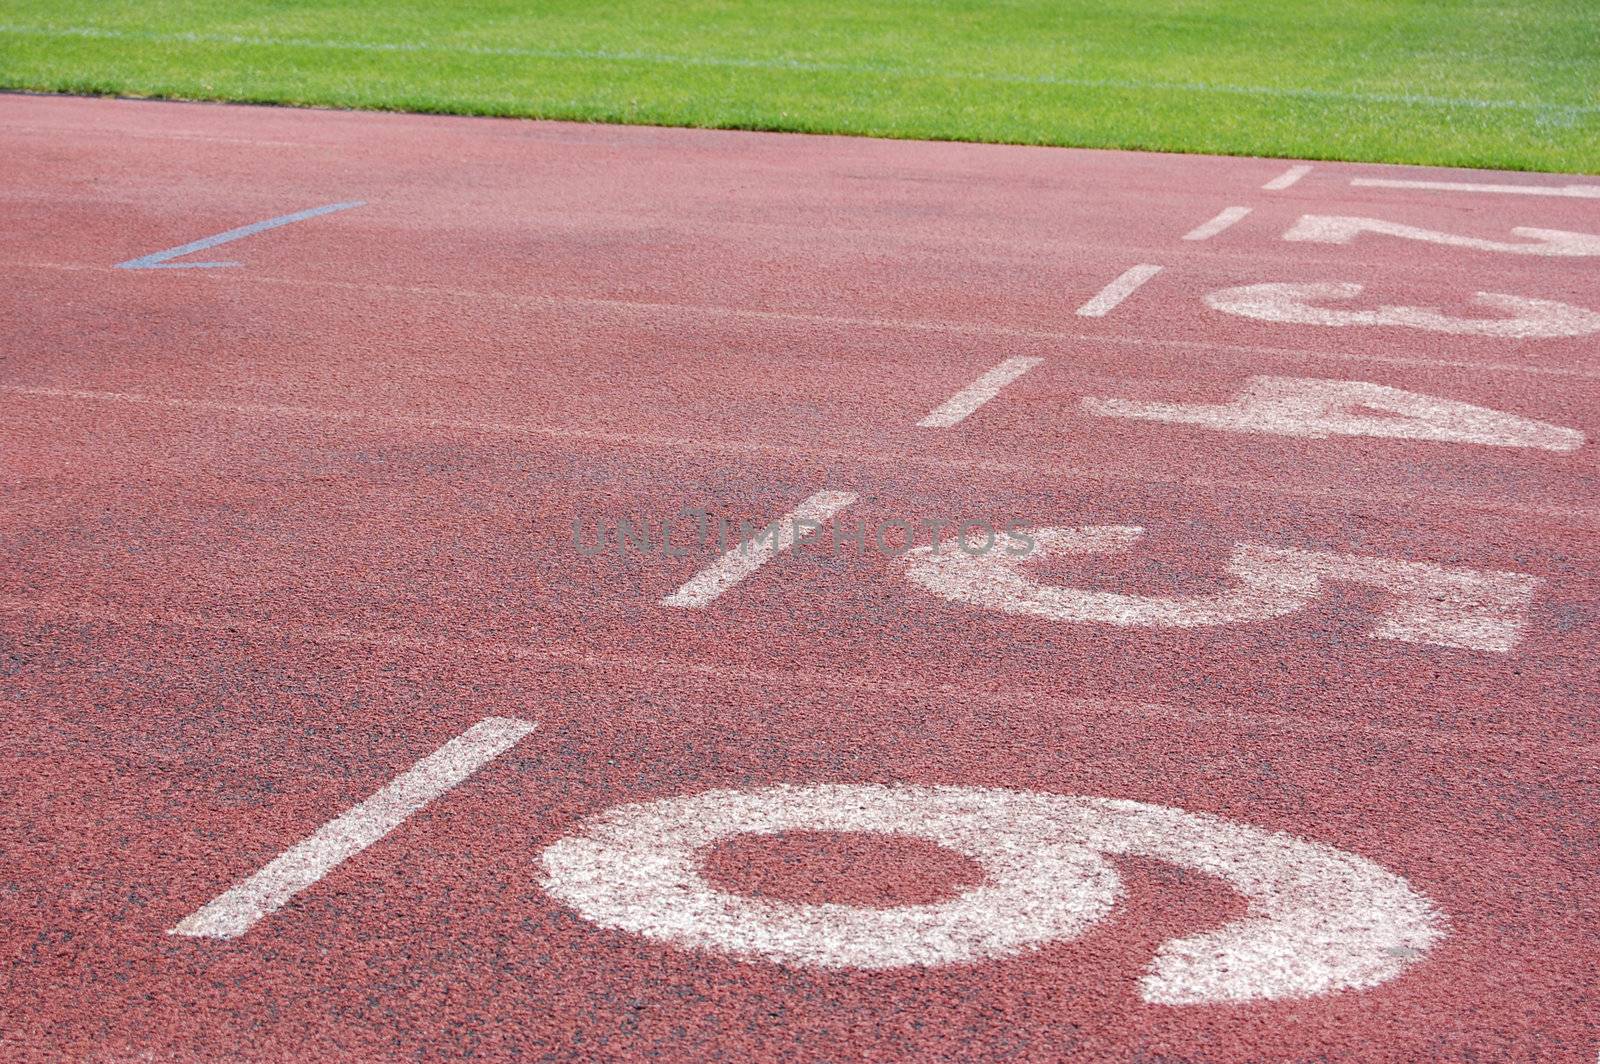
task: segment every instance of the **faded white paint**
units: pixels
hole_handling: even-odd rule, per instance
[[[1289,188],[1312,171],[1312,166],[1303,164],[1291,167],[1282,174],[1266,183],[1261,187],[1265,190],[1277,191]]]
[[[1004,361],[982,375],[942,404],[917,423],[920,428],[950,428],[962,422],[976,410],[999,394],[1002,389],[1044,360],[1036,357],[1014,357]]]
[[[1235,550],[1229,566],[1229,574],[1258,586],[1303,587],[1308,580],[1319,593],[1322,581],[1348,583],[1375,588],[1386,593],[1376,623],[1368,632],[1369,637],[1492,652],[1508,652],[1519,639],[1539,580],[1528,575],[1359,556],[1241,544]]]
[[[857,499],[857,495],[850,492],[823,490],[806,499],[793,511],[777,519],[775,534],[740,544],[730,549],[703,569],[676,591],[660,600],[663,606],[693,609],[703,608],[766,564],[774,556],[793,547],[798,524],[807,524],[814,528],[824,523]]]
[[[1162,270],[1162,266],[1150,264],[1139,264],[1131,267],[1112,281],[1076,311],[1077,315],[1088,317],[1102,317],[1119,305],[1135,291]]]
[[[1219,927],[1162,943],[1139,984],[1144,1001],[1169,1005],[1212,1004],[1305,997],[1378,985],[1403,973],[1445,935],[1443,919],[1420,893],[1376,863],[1329,846],[1213,817],[1140,802],[987,788],[820,784],[706,793],[611,808],[547,848],[542,855],[545,888],[594,923],[668,944],[799,966],[869,969],[972,963],[1008,957],[1079,937],[1110,911],[1124,887],[1105,855],[1153,858],[1219,878],[1244,897],[1247,911]],[[731,894],[711,887],[700,871],[711,847],[746,834],[770,835],[789,831],[874,833],[916,837],[965,855],[983,867],[984,882],[945,902],[879,908],[839,904],[798,904]]]
[[[906,575],[910,582],[947,600],[1013,614],[1070,622],[1107,624],[1125,627],[1185,628],[1247,623],[1297,612],[1316,596],[1314,577],[1295,588],[1275,578],[1257,582],[1252,576],[1242,577],[1238,586],[1193,596],[1146,596],[1041,584],[1023,573],[1022,558],[995,551],[977,556],[922,547],[905,555]],[[1138,526],[1090,526],[1075,528],[1049,528],[1033,531],[1036,547],[1028,559],[1067,555],[1120,553],[1130,548],[1144,533]]]
[[[1241,206],[1227,207],[1215,217],[1191,230],[1181,238],[1187,241],[1201,241],[1216,235],[1235,224],[1251,213],[1252,208]]]
[[[345,861],[378,841],[431,802],[462,782],[536,728],[532,722],[508,718],[486,718],[446,743],[363,802],[328,823],[256,872],[171,928],[169,934],[193,937],[231,938],[239,936]]]
[[[1436,231],[1378,219],[1350,216],[1305,215],[1282,236],[1287,241],[1348,244],[1364,231],[1449,246],[1512,254],[1563,257],[1600,256],[1600,235],[1517,226],[1511,230],[1513,235],[1527,239],[1531,243],[1511,243]]]
[[[1355,178],[1350,181],[1353,186],[1416,189],[1438,191],[1456,191],[1478,193],[1527,195],[1581,198],[1600,198],[1600,185],[1587,185],[1573,184],[1562,186],[1540,185],[1528,185],[1401,179]]]
[[[1226,404],[1148,402],[1106,398],[1082,399],[1081,408],[1091,415],[1192,425],[1220,431],[1306,437],[1355,436],[1538,449],[1560,452],[1574,451],[1586,441],[1582,431],[1470,404],[1367,382],[1260,376],[1249,378],[1240,396]]]
[[[1334,326],[1395,326],[1462,335],[1479,335],[1515,339],[1550,338],[1587,335],[1600,330],[1600,314],[1562,302],[1488,292],[1474,293],[1473,302],[1480,306],[1503,312],[1511,317],[1491,318],[1462,318],[1446,315],[1434,308],[1390,305],[1371,310],[1334,309],[1317,304],[1353,300],[1359,296],[1364,286],[1351,282],[1278,283],[1268,282],[1225,289],[1206,294],[1205,301],[1210,307],[1227,313],[1274,322]]]
[[[905,555],[906,578],[913,584],[948,601],[1006,613],[1058,621],[1160,629],[1181,629],[1246,623],[1297,614],[1325,595],[1327,581],[1372,586],[1386,593],[1368,637],[1492,652],[1508,652],[1519,638],[1538,580],[1530,576],[1352,555],[1275,548],[1244,543],[1234,547],[1227,570],[1232,585],[1190,596],[1153,596],[1043,584],[1026,575],[1024,567],[1040,558],[1065,555],[1122,553],[1134,545],[1144,533],[1138,526],[1097,526],[1045,528],[1032,533],[1038,548],[1025,559],[998,552],[977,556],[919,548]]]

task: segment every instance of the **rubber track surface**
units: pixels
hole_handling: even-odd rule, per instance
[[[1600,539],[1596,333],[1530,338],[1264,320],[1208,306],[1209,293],[1256,283],[1359,282],[1355,308],[1430,307],[1451,318],[1496,317],[1472,297],[1487,290],[1600,311],[1595,258],[1509,254],[1370,232],[1344,244],[1282,240],[1303,215],[1363,217],[1513,244],[1512,227],[1600,234],[1600,199],[1352,185],[1352,177],[1564,186],[1579,179],[1320,163],[1285,189],[1263,190],[1290,162],[11,96],[0,98],[0,711],[0,1055],[9,1060],[561,1059],[706,1060],[1577,1061],[1597,1057]],[[613,806],[718,791],[824,783],[990,788],[1127,800],[1215,817],[1351,853],[1401,878],[1438,912],[1443,938],[1379,985],[1303,996],[1181,1005],[1146,1002],[1139,981],[1162,943],[1240,919],[1247,905],[1223,878],[1152,857],[1109,857],[1123,888],[1112,911],[1078,938],[974,962],[874,969],[792,965],[603,927],[546,889],[542,853]],[[1018,570],[1039,583],[1143,596],[1196,596],[1227,585],[1237,543],[1518,575],[1537,581],[1506,652],[1373,636],[1392,588],[1335,581],[1292,616],[1184,629],[1054,620],[952,601],[908,581],[905,560],[860,548],[780,554],[698,610],[661,604],[719,554],[576,550],[572,530],[699,509],[759,526],[825,489],[853,493],[849,522],[985,519],[1145,530],[1125,553],[1045,556]],[[1255,377],[1372,382],[1585,433],[1567,450],[1344,435],[1277,435],[1088,413],[1083,399],[1225,405]],[[915,837],[820,831],[737,838],[703,856],[719,889],[800,904],[919,907],[962,894],[985,876],[969,859]],[[237,938],[170,934],[184,918],[487,717],[532,721],[536,730]],[[170,261],[238,261],[221,268],[121,269],[117,265],[268,218],[353,200],[354,206]],[[948,429],[917,423],[1000,362],[1040,360]],[[1136,263],[1164,268],[1103,317],[1074,312]],[[1207,240],[1181,238],[1231,205],[1252,212]]]

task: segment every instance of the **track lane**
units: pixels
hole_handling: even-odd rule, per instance
[[[1003,1042],[1024,1059],[1049,1059],[1067,1045],[1086,1055],[1121,1056],[1168,1046],[1183,1054],[1292,1053],[1309,1044],[1364,1058],[1570,1055],[1592,1037],[1590,997],[1563,975],[1584,966],[1588,916],[1562,903],[1585,883],[1592,830],[1579,812],[1595,771],[1505,749],[1466,752],[1454,743],[1389,741],[1299,723],[1285,731],[1252,718],[1125,716],[1098,706],[982,703],[944,696],[823,693],[778,679],[647,676],[599,668],[583,673],[370,648],[334,651],[277,637],[174,640],[150,630],[131,653],[106,655],[104,627],[50,638],[57,656],[89,655],[114,667],[87,688],[77,675],[42,675],[29,700],[58,753],[32,752],[31,775],[74,781],[71,801],[58,786],[25,794],[8,815],[35,824],[97,809],[69,836],[47,840],[53,862],[84,877],[79,890],[52,876],[35,881],[8,906],[39,935],[19,989],[70,986],[79,1007],[66,1013],[29,994],[13,1029],[58,1046],[212,1057],[218,1039],[251,1056],[299,1051],[568,1052],[573,1016],[594,1055],[621,1058],[656,1050],[710,1055],[836,1046],[901,1054],[983,1051]],[[611,803],[727,786],[820,779],[849,782],[978,783],[1168,803],[1316,838],[1380,860],[1427,892],[1451,918],[1451,934],[1430,964],[1378,990],[1238,1009],[1150,1007],[1131,999],[1132,981],[1161,940],[1236,916],[1238,901],[1221,885],[1153,862],[1119,861],[1129,893],[1115,917],[1082,940],[988,966],[867,975],[789,970],[656,946],[589,926],[537,889],[531,872],[542,847]],[[222,945],[170,938],[161,931],[207,896],[385,780],[489,706],[537,715],[540,729],[478,777],[242,939]],[[748,843],[725,858],[773,874],[799,852],[821,890],[841,852],[825,837],[775,852]],[[920,853],[899,856],[898,877],[935,889],[952,871]],[[91,725],[77,708],[86,694],[124,713]],[[1449,1018],[1430,1022],[1441,994],[1455,1004]],[[1508,819],[1518,825],[1518,846],[1505,847]],[[405,737],[383,722],[411,720]]]
[[[1526,340],[1260,322],[1206,308],[1205,295],[1229,284],[1359,278],[1374,301],[1460,309],[1470,286],[1593,305],[1588,261],[1515,256],[1364,233],[1347,246],[1281,240],[1302,215],[1369,217],[1500,241],[1516,226],[1593,230],[1584,202],[1351,187],[1352,175],[1414,171],[1319,163],[1286,190],[1262,190],[1285,163],[7,97],[0,140],[45,156],[0,153],[14,225],[0,244],[3,445],[15,472],[0,500],[0,645],[11,784],[0,839],[21,875],[4,894],[8,1048],[185,1059],[536,1053],[572,1057],[977,1056],[1206,1059],[1591,1059],[1598,1037],[1591,975],[1594,760],[1594,453],[1347,437],[1313,440],[1091,416],[1083,398],[1224,403],[1260,374],[1374,381],[1595,432],[1593,338]],[[828,973],[671,947],[590,923],[538,884],[540,852],[612,805],[720,789],[820,782],[1017,788],[1166,805],[1337,847],[1399,874],[1445,914],[1449,937],[1389,983],[1305,1000],[1177,1007],[1143,1004],[1137,979],[1162,942],[1237,919],[1244,903],[1218,879],[1140,857],[1113,860],[1128,891],[1084,938],[980,966]],[[845,521],[1017,516],[1037,525],[1143,527],[1128,553],[1030,561],[1031,579],[1120,595],[1183,596],[1230,585],[1238,544],[1508,572],[1538,581],[1507,651],[1373,637],[1395,589],[1337,582],[1285,616],[1191,629],[1132,628],[1013,615],[942,599],[873,549],[772,560],[702,611],[661,604],[718,553],[705,543],[676,558],[575,550],[572,522],[706,508],[757,524],[829,485],[859,495]],[[177,940],[165,929],[489,715],[531,720],[535,733],[234,942]],[[720,848],[706,870],[725,890],[855,904],[922,904],[965,889],[973,870],[936,848],[825,833]],[[351,197],[370,205],[229,245],[239,270],[132,276],[111,264],[262,218]],[[952,429],[915,423],[1004,358],[1043,359]],[[1072,312],[1130,263],[1167,268],[1103,320]],[[1252,213],[1204,242],[1179,237],[1234,203]]]

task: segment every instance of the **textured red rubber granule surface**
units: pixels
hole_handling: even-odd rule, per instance
[[[1352,184],[1352,178],[1566,187],[1573,178],[1319,164],[1287,188],[1263,189],[1288,162],[0,96],[0,713],[0,1058],[8,1060],[688,1060],[1595,1061],[1598,1050],[1600,505],[1593,433],[1600,429],[1600,256],[1497,251],[1550,239],[1513,229],[1600,235],[1600,198]],[[552,858],[618,805],[766,792],[777,805],[824,791],[843,817],[887,794],[1110,798],[1164,820],[1142,855],[1089,844],[1120,888],[1078,933],[974,951],[919,931],[932,959],[895,961],[900,923],[982,892],[998,872],[916,824],[888,833],[806,823],[780,834],[737,832],[695,851],[699,878],[724,900],[828,915],[817,934],[717,942],[714,915],[672,925],[672,892],[626,896],[629,928],[580,898]],[[695,609],[662,602],[719,557],[715,541],[660,554],[658,524],[688,508],[759,527],[825,489],[854,496],[827,528],[971,519],[1122,537],[1126,549],[973,559],[969,595],[917,576],[918,561],[852,542],[778,554]],[[487,717],[535,728],[232,937],[184,933],[179,924]],[[1216,929],[1255,928],[1286,907],[1303,923],[1179,1002],[1149,989],[1165,949]],[[1282,408],[1250,425],[1172,411],[1233,403],[1260,378],[1381,385],[1335,413],[1366,429],[1315,431]],[[1026,874],[1016,907],[979,916],[981,938],[1087,898]],[[117,268],[240,226],[354,200],[356,205],[169,259],[219,268]],[[1201,854],[1233,828],[1270,841],[1255,894]],[[949,428],[918,423],[1008,359],[1038,360]],[[1208,616],[1264,556],[1301,569],[1262,578],[1272,615]],[[1376,219],[1436,235],[1363,231],[1347,243],[1282,239],[1306,217]],[[1295,312],[1282,294],[1217,295],[1244,285],[1361,284]],[[1138,263],[1163,268],[1102,317],[1075,311]],[[654,525],[656,552],[591,547],[621,517]],[[879,964],[796,960],[851,940]],[[1470,406],[1416,416],[1384,404],[1405,394]],[[1207,239],[1181,239],[1229,206],[1252,211]],[[853,940],[844,923],[865,912],[894,926]],[[1388,433],[1421,418],[1447,438]]]

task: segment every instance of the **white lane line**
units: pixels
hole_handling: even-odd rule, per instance
[[[327,824],[169,930],[173,935],[229,939],[239,936],[349,858],[377,842],[419,810],[459,784],[535,729],[533,722],[493,716],[480,721],[420,761],[375,794]]]
[[[663,606],[693,609],[703,608],[753,573],[775,555],[790,548],[795,540],[797,526],[804,523],[817,527],[857,500],[857,495],[850,492],[824,490],[808,498],[792,511],[766,527],[762,535],[739,543],[698,573],[679,589],[661,600]]]
[[[1241,220],[1252,211],[1249,207],[1236,206],[1226,208],[1215,217],[1192,230],[1181,239],[1188,241],[1205,240],[1221,232]]]
[[[1312,165],[1297,165],[1288,169],[1282,174],[1263,185],[1262,190],[1282,190],[1292,186],[1312,170]]]
[[[919,421],[916,427],[927,428],[948,428],[960,423],[980,407],[992,399],[1005,387],[1043,361],[1037,357],[1015,357],[1006,360],[985,373]]]
[[[79,127],[71,127],[72,136],[99,136],[162,140],[175,140],[244,145],[255,147],[279,147],[309,149],[325,146],[312,141],[289,141],[227,136],[172,130],[137,130],[119,127]],[[60,138],[68,127],[7,125],[6,132],[11,134],[52,138]]]
[[[1108,284],[1096,295],[1077,310],[1077,316],[1102,317],[1117,306],[1141,286],[1162,270],[1160,265],[1140,264],[1130,268]]]
[[[1352,186],[1394,188],[1409,188],[1430,190],[1532,195],[1583,198],[1600,198],[1600,185],[1583,185],[1575,184],[1562,186],[1506,184],[1374,178],[1352,178]]]
[[[233,260],[183,263],[168,261],[182,256],[245,238],[254,234],[315,217],[363,206],[366,201],[347,201],[299,211],[243,226],[175,247],[155,252],[117,264],[118,269],[136,270],[149,269],[203,269],[235,267],[243,264]]]

